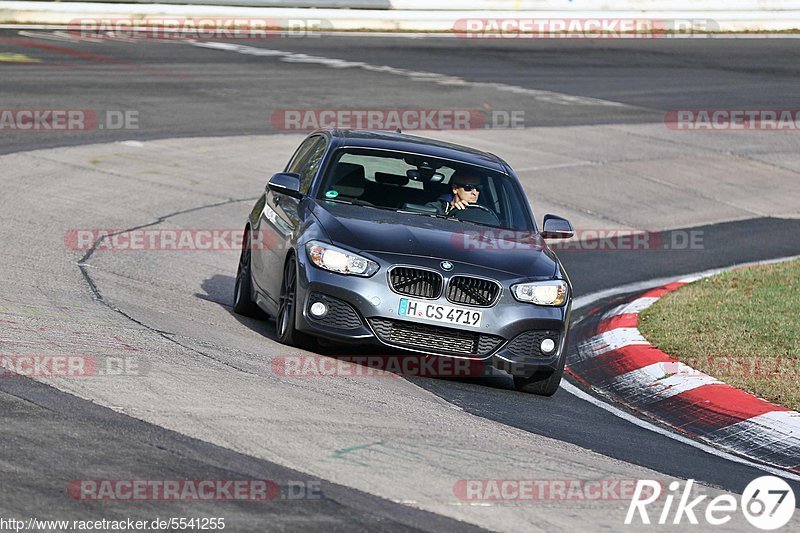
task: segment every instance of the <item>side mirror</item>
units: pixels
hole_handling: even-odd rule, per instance
[[[270,180],[267,185],[268,189],[275,193],[284,194],[296,198],[301,199],[304,195],[300,192],[301,178],[299,174],[287,173],[276,173]]]
[[[543,224],[543,228],[540,235],[545,239],[568,239],[574,236],[574,229],[569,221],[561,217],[554,215],[548,214],[544,216]]]

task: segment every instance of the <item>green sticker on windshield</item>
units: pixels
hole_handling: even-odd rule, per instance
[[[332,199],[338,197],[339,193],[338,192],[334,190],[329,190],[331,191],[326,192],[325,196],[330,199]]]

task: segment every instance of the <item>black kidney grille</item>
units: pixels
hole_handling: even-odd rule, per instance
[[[405,267],[395,267],[389,274],[391,286],[394,291],[405,295],[429,299],[438,298],[441,293],[443,282],[442,276],[435,272],[427,270]]]
[[[500,286],[495,282],[483,279],[461,276],[456,276],[451,279],[448,287],[447,298],[450,302],[473,306],[486,307],[492,306],[495,302],[500,292]]]

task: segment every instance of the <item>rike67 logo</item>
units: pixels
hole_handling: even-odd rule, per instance
[[[698,516],[705,519],[706,524],[716,526],[728,523],[739,509],[751,525],[760,530],[776,530],[787,525],[792,518],[796,503],[794,492],[789,484],[781,478],[770,476],[762,476],[750,482],[743,492],[740,501],[730,494],[722,494],[706,502],[707,495],[701,495],[691,499],[694,480],[688,480],[682,492],[678,480],[670,483],[660,512],[655,512],[652,521],[648,507],[662,496],[662,484],[652,480],[638,480],[624,523],[629,525],[639,521],[646,525],[653,523],[660,525],[671,524],[676,525],[688,523],[692,525],[699,525]]]

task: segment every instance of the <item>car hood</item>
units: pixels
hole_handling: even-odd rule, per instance
[[[333,202],[319,201],[312,206],[312,211],[326,233],[334,243],[356,251],[420,256],[465,263],[527,277],[552,279],[557,267],[555,256],[538,233],[529,231],[518,232],[415,214],[408,214]]]

